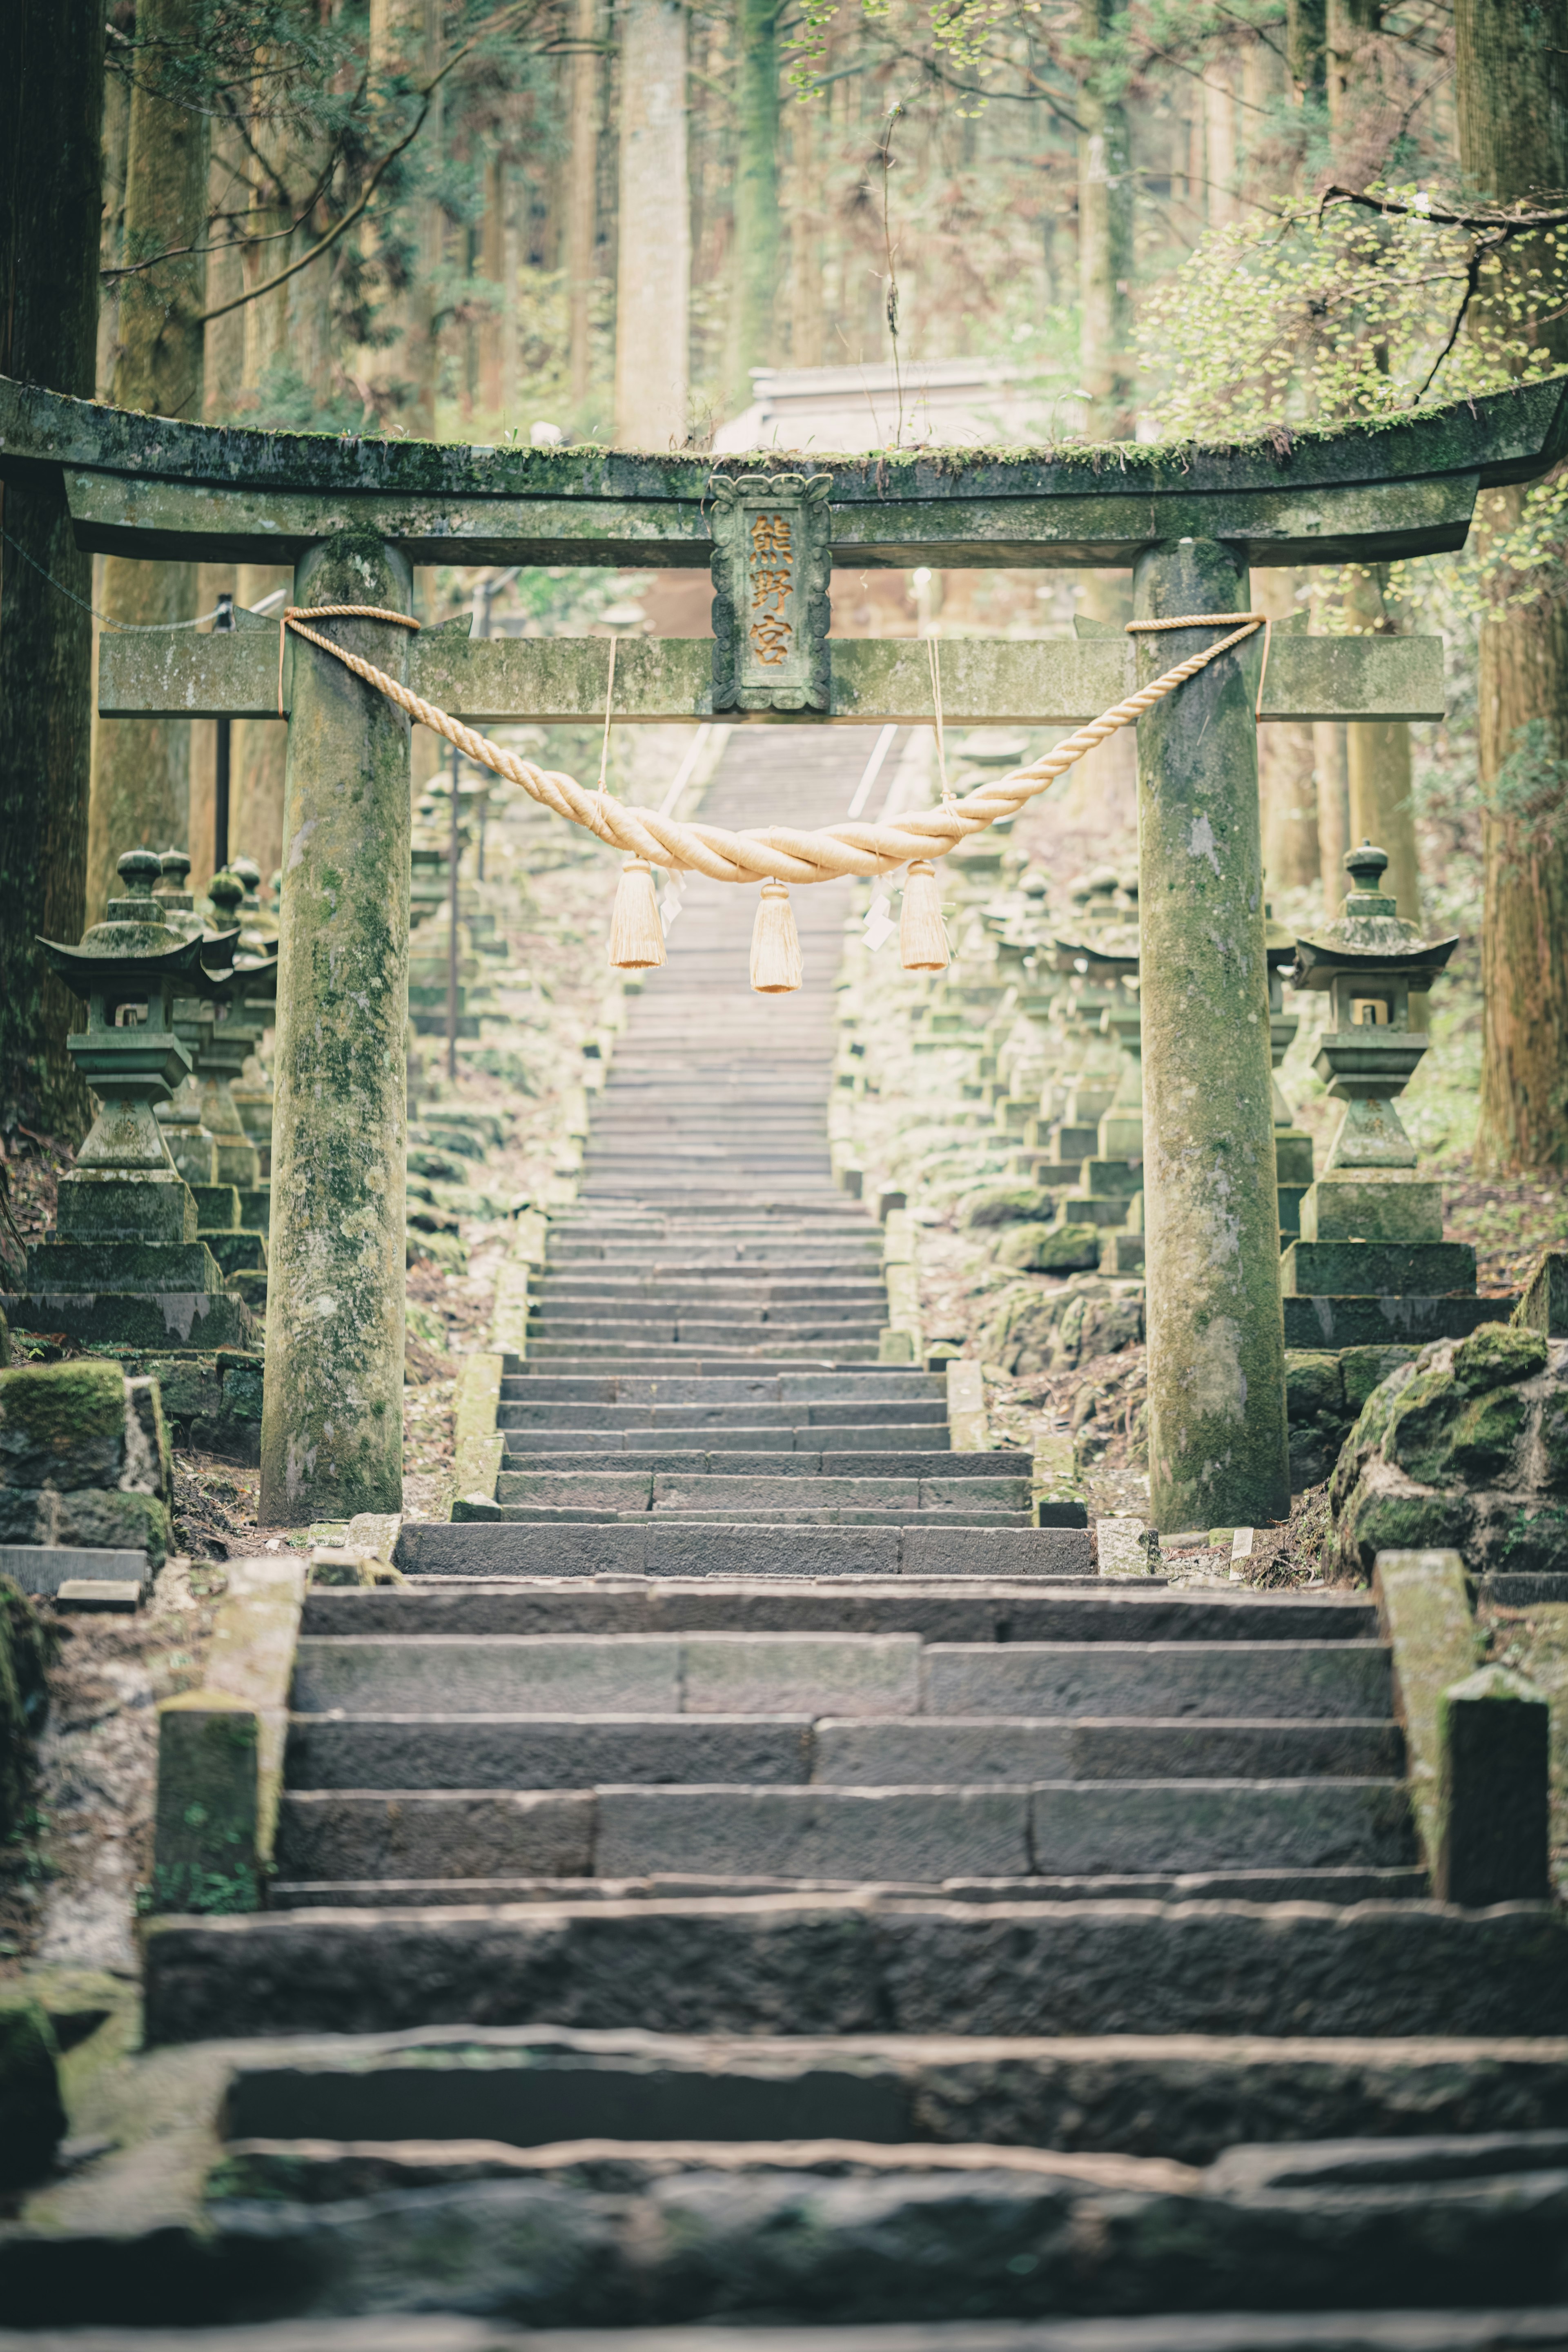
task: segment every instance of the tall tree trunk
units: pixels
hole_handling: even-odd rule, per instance
[[[507,173],[504,159],[498,153],[486,160],[483,179],[484,196],[479,264],[490,305],[479,330],[479,401],[486,418],[494,420],[501,412],[501,327],[504,300],[504,227]]]
[[[820,198],[818,124],[821,108],[819,103],[795,103],[790,110],[791,147],[790,265],[791,328],[790,362],[794,367],[817,367],[824,362],[824,253],[826,222]]]
[[[628,0],[621,17],[620,158],[616,367],[616,437],[620,446],[660,449],[684,446],[688,427],[689,226],[687,195],[686,79],[687,19],[679,0]]]
[[[1238,217],[1240,209],[1237,194],[1237,160],[1233,58],[1223,54],[1207,58],[1203,72],[1209,223],[1215,227],[1228,226]]]
[[[1338,720],[1314,721],[1312,730],[1320,875],[1326,912],[1335,919],[1349,882],[1343,861],[1351,845],[1349,799],[1347,727]]]
[[[1568,751],[1568,600],[1551,574],[1552,585],[1526,607],[1497,609],[1481,627],[1479,696],[1485,870],[1483,1057],[1476,1161],[1486,1171],[1542,1171],[1568,1165],[1568,789],[1563,782]],[[1457,0],[1457,112],[1462,167],[1478,191],[1502,202],[1568,186],[1568,0]],[[1512,488],[1489,499],[1488,526],[1506,528],[1517,514],[1523,493]],[[1568,324],[1558,319],[1541,333],[1559,366],[1568,355]],[[1515,267],[1531,267],[1527,246]]]
[[[580,47],[572,66],[569,180],[566,206],[570,399],[579,430],[585,423],[592,373],[591,302],[594,278],[597,206],[598,58],[592,46],[597,36],[597,0],[575,0],[574,32]]]
[[[1079,35],[1102,48],[1102,56],[1083,78],[1077,100],[1081,128],[1078,141],[1080,328],[1079,381],[1091,396],[1085,432],[1095,440],[1131,438],[1134,429],[1130,290],[1132,269],[1132,184],[1130,166],[1128,122],[1115,65],[1102,57],[1120,34],[1125,16],[1124,0],[1081,0]]]
[[[1327,16],[1327,0],[1288,0],[1286,60],[1298,103],[1321,102],[1325,93]]]
[[[412,205],[413,268],[405,284],[387,290],[386,304],[395,331],[392,341],[372,353],[367,373],[376,389],[383,417],[397,419],[414,437],[434,438],[437,365],[432,286],[436,206],[426,198],[416,198]],[[405,90],[426,84],[438,64],[440,17],[438,0],[370,0],[368,64],[372,97],[400,86]],[[415,152],[440,147],[439,93]]]
[[[1352,845],[1369,839],[1384,848],[1391,859],[1384,886],[1395,897],[1402,918],[1420,923],[1419,872],[1414,807],[1410,730],[1405,721],[1357,722],[1347,727],[1347,778]],[[1345,613],[1359,629],[1383,635],[1398,634],[1397,621],[1387,606],[1379,572],[1363,567],[1345,593]]]
[[[125,227],[127,262],[172,250],[181,255],[124,281],[121,303],[121,336],[111,394],[117,405],[175,418],[199,418],[203,412],[205,259],[179,250],[205,244],[209,142],[207,115],[159,96],[157,63],[145,65],[133,85],[130,111]],[[189,720],[113,720],[99,727],[95,753],[88,855],[88,905],[93,911],[117,885],[116,859],[129,848],[184,845],[189,822]],[[144,625],[193,618],[196,611],[196,565],[110,557],[103,567],[104,609],[116,618]],[[141,0],[136,30],[153,61],[167,52],[198,55],[206,20],[202,0]]]
[[[0,555],[0,1128],[22,1121],[76,1139],[88,1123],[87,1092],[65,1048],[77,1001],[46,971],[36,937],[75,942],[83,928],[91,710],[91,561],[77,551],[63,494],[57,486],[7,486],[0,509],[9,541]],[[96,369],[100,223],[104,31],[101,8],[83,0],[16,0],[0,94],[0,372],[62,393],[91,397]]]
[[[783,0],[739,0],[737,30],[740,50],[734,221],[731,357],[726,391],[730,414],[737,414],[752,403],[751,371],[776,361],[774,305],[780,259],[778,166],[780,110],[778,31]]]
[[[1264,866],[1270,887],[1276,891],[1310,886],[1319,878],[1319,850],[1312,726],[1304,722],[1273,722],[1258,730],[1258,761]],[[1295,593],[1305,575],[1287,568],[1260,568],[1251,574],[1253,604],[1279,623],[1300,624],[1302,613]]]

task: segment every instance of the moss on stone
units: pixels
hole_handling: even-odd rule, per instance
[[[31,1776],[31,1743],[47,1711],[47,1674],[53,1643],[35,1605],[14,1583],[0,1579],[0,1844],[16,1832],[25,1811]]]
[[[1101,1239],[1099,1226],[1070,1224],[1060,1227],[1042,1223],[1012,1223],[1004,1233],[995,1253],[997,1264],[1017,1270],[1060,1274],[1089,1271],[1098,1265]]]
[[[0,1484],[36,1488],[51,1485],[75,1488],[102,1483],[112,1485],[120,1475],[126,1418],[126,1389],[119,1364],[89,1359],[49,1365],[20,1367],[0,1374]]]
[[[1470,1515],[1466,1496],[1454,1492],[1415,1492],[1365,1486],[1359,1489],[1342,1531],[1342,1543],[1358,1554],[1362,1572],[1369,1575],[1378,1554],[1386,1550],[1435,1550],[1462,1548],[1469,1528]]]
[[[67,2128],[67,2117],[59,2089],[58,2044],[47,2012],[36,1999],[6,1990],[0,1990],[0,2189],[16,2189],[39,2180],[48,2170],[54,2153]]]
[[[1529,1379],[1545,1369],[1548,1350],[1545,1337],[1534,1330],[1500,1323],[1483,1325],[1453,1349],[1453,1377],[1468,1395],[1477,1395],[1502,1385]]]
[[[1049,1223],[1053,1214],[1056,1196],[1051,1191],[1034,1187],[997,1186],[974,1192],[964,1202],[961,1214],[962,1225],[968,1230],[979,1230],[1026,1223]]]
[[[1288,1418],[1292,1425],[1327,1414],[1338,1416],[1343,1412],[1345,1399],[1340,1358],[1331,1350],[1290,1349],[1285,1357]]]

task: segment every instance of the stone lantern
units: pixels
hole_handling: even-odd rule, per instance
[[[153,1107],[169,1097],[192,1069],[192,1055],[176,1032],[175,1002],[224,985],[237,935],[188,937],[167,921],[153,889],[162,872],[158,856],[141,848],[117,861],[124,889],[77,947],[41,941],[50,967],[89,1007],[86,1028],[68,1036],[68,1050],[100,1102],[99,1116],[58,1191],[56,1234],[28,1251],[28,1292],[5,1303],[17,1328],[61,1332],[79,1344],[184,1347],[199,1323],[205,1346],[245,1346],[253,1328],[243,1302],[226,1294],[220,1267],[198,1235],[196,1203],[171,1158]]]
[[[1339,921],[1300,941],[1292,977],[1295,987],[1330,993],[1332,1019],[1321,1039],[1314,1067],[1345,1109],[1325,1168],[1300,1200],[1300,1233],[1281,1259],[1288,1345],[1324,1348],[1465,1336],[1481,1321],[1507,1318],[1512,1301],[1477,1298],[1475,1253],[1470,1245],[1444,1241],[1441,1185],[1415,1174],[1418,1155],[1398,1117],[1395,1104],[1427,1048],[1427,1034],[1411,1026],[1411,1003],[1447,964],[1458,940],[1425,940],[1380,887],[1388,859],[1383,849],[1365,842],[1344,859],[1352,879]]]

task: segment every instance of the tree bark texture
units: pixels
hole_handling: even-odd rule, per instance
[[[616,307],[616,437],[620,446],[661,450],[683,446],[688,430],[689,225],[687,188],[686,74],[687,19],[679,0],[629,0],[621,17],[619,218]]]
[[[1401,918],[1419,925],[1421,919],[1418,856],[1415,830],[1409,724],[1398,721],[1355,721],[1346,726],[1348,817],[1352,846],[1369,839],[1384,848],[1390,859],[1384,887],[1395,897]],[[1397,634],[1397,625],[1385,602],[1378,575],[1363,568],[1346,595],[1346,614],[1360,628],[1378,634]]]
[[[1338,720],[1320,720],[1312,724],[1313,754],[1320,873],[1326,913],[1336,918],[1348,881],[1343,861],[1350,845],[1347,727]]]
[[[1277,722],[1258,729],[1258,739],[1264,868],[1268,887],[1274,891],[1310,886],[1318,877],[1319,854],[1312,724]],[[1294,593],[1304,576],[1287,568],[1262,569],[1252,576],[1253,607],[1269,613],[1277,624],[1298,619],[1301,612]]]
[[[76,551],[63,494],[58,487],[9,485],[0,509],[9,541],[0,552],[0,1129],[22,1121],[77,1139],[88,1123],[87,1092],[64,1046],[78,1016],[76,999],[46,971],[35,940],[39,934],[73,943],[83,929],[91,700],[91,561]],[[0,372],[64,393],[91,397],[96,370],[103,79],[103,12],[83,0],[16,0],[0,91]]]
[[[727,396],[730,414],[737,414],[752,401],[751,370],[775,362],[775,299],[780,262],[778,154],[780,122],[778,29],[782,0],[738,0],[739,79],[738,95],[738,150],[735,179],[731,353]]]
[[[115,860],[129,848],[184,846],[189,825],[189,720],[107,720],[99,728],[95,752],[88,853],[88,905],[94,910],[116,885]],[[200,253],[183,254],[123,281],[112,396],[116,405],[175,418],[199,418],[203,414],[205,259]],[[205,243],[209,144],[207,116],[162,96],[155,67],[148,66],[133,82],[130,110],[124,240],[126,263]],[[104,609],[116,618],[142,626],[187,619],[196,613],[196,566],[110,557],[103,568]],[[137,16],[137,38],[149,44],[146,55],[198,51],[206,17],[200,0],[142,0]]]
[[[1568,603],[1555,584],[1527,606],[1498,609],[1481,628],[1479,694],[1485,866],[1483,1058],[1476,1159],[1484,1172],[1543,1171],[1568,1165]],[[1477,192],[1504,202],[1568,185],[1568,0],[1457,0],[1456,95],[1461,163]],[[1512,488],[1483,500],[1486,529],[1507,529],[1517,516],[1523,493]],[[1559,366],[1568,355],[1568,323],[1557,319],[1540,333]]]
[[[1132,197],[1127,113],[1121,91],[1108,67],[1100,63],[1084,78],[1078,97],[1082,127],[1078,141],[1080,326],[1079,381],[1090,395],[1086,432],[1094,440],[1131,438],[1134,382],[1131,351]],[[1118,30],[1125,12],[1121,0],[1082,0],[1080,31],[1085,39],[1106,44]]]
[[[368,372],[384,416],[395,417],[413,437],[435,437],[436,358],[432,278],[434,205],[421,197],[412,205],[412,267],[400,285],[385,264],[386,242],[382,241],[384,293],[394,339],[368,355]],[[440,22],[437,0],[371,0],[367,49],[371,92],[414,89],[426,84],[437,68]],[[439,148],[438,95],[419,142]]]
[[[574,412],[582,410],[589,396],[591,379],[591,305],[597,223],[598,58],[592,46],[597,36],[597,0],[575,0],[574,35],[581,47],[572,65],[569,183],[566,200],[566,256],[570,395]]]
[[[1299,100],[1320,100],[1324,92],[1326,63],[1327,0],[1288,0],[1286,56],[1289,70]]]

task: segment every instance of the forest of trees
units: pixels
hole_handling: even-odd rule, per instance
[[[1568,359],[1568,0],[13,0],[0,93],[0,373],[170,416],[352,434],[596,441],[697,451],[750,400],[752,370],[886,362],[983,356],[1023,373],[1063,436],[1226,439],[1287,432],[1462,397]],[[1478,1165],[1551,1171],[1568,1163],[1568,620],[1561,563],[1565,486],[1495,495],[1464,558],[1374,575],[1259,573],[1255,593],[1319,628],[1442,628],[1474,730],[1443,772],[1484,867],[1484,1041]],[[124,622],[172,622],[209,609],[209,567],[83,560],[45,492],[7,486],[0,633],[0,1115],[70,1131],[82,1111],[63,1045],[65,1018],[24,947],[35,931],[76,937],[127,835],[186,829],[201,730],[177,722],[90,723],[89,603]],[[1316,797],[1280,786],[1265,810],[1270,874],[1283,888],[1336,875],[1350,823],[1383,836],[1408,913],[1421,894],[1409,730],[1365,726],[1265,745],[1265,770],[1303,761]],[[276,798],[280,730],[256,723],[244,772]],[[250,604],[287,575],[245,566],[233,587]],[[1121,585],[1086,583],[1114,618]]]

